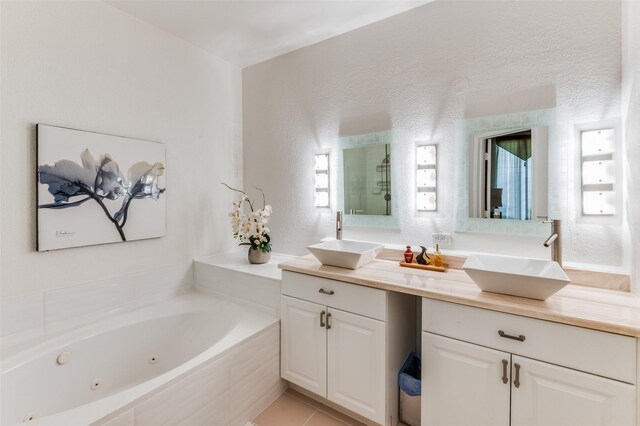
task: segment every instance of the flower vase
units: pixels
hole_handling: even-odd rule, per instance
[[[251,247],[250,246],[248,253],[248,259],[251,264],[261,264],[268,263],[272,253]]]

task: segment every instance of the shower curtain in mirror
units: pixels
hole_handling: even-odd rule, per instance
[[[532,186],[531,165],[531,138],[520,139],[498,140],[495,154],[496,158],[495,177],[494,188],[503,188],[502,197],[502,219],[530,220],[532,200],[531,193]]]

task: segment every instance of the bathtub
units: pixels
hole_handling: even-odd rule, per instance
[[[168,397],[161,395],[154,400],[154,395],[166,393],[177,386],[191,386],[193,397],[207,404],[224,396],[227,389],[214,389],[212,395],[204,395],[185,377],[197,377],[199,370],[206,372],[217,365],[218,375],[231,373],[233,360],[244,353],[246,362],[252,362],[247,356],[260,351],[266,343],[258,343],[258,348],[241,348],[247,343],[270,330],[270,351],[263,359],[273,359],[280,322],[276,316],[251,307],[234,303],[197,292],[188,292],[169,300],[145,307],[71,331],[52,333],[29,347],[11,351],[2,362],[1,426],[27,423],[31,425],[83,425],[107,423],[103,420],[123,413],[131,419],[117,424],[154,424],[153,415],[165,408],[169,417],[185,407],[181,404],[174,410],[166,407]],[[216,410],[208,415],[207,424],[231,424],[238,413],[229,412],[231,395],[227,395]],[[272,362],[277,371],[262,373],[269,389],[278,383],[277,362]],[[218,387],[231,387],[231,381],[243,379],[230,377]],[[265,360],[254,360],[257,366],[247,369],[246,374],[264,364]],[[191,412],[202,408],[191,404]],[[157,406],[149,408],[149,400]]]

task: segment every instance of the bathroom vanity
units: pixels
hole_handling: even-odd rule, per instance
[[[329,400],[378,424],[394,425],[398,422],[396,376],[410,349],[422,349],[422,425],[552,426],[577,425],[637,426],[638,340],[640,336],[640,300],[628,292],[586,287],[570,284],[545,301],[481,292],[463,271],[453,269],[443,273],[401,268],[397,262],[377,260],[354,271],[323,265],[309,255],[283,263],[282,300],[282,377],[304,389]],[[421,324],[421,332],[414,334],[411,321]]]
[[[372,288],[286,271],[282,277],[281,316],[281,377],[327,400],[379,424],[387,424],[387,419],[393,419],[398,410],[397,385],[397,374],[406,356],[415,346],[414,322],[410,319],[415,317],[415,299],[409,295]]]
[[[422,302],[422,328],[423,380],[422,425],[457,425],[468,424],[494,426],[573,425],[634,425],[636,389],[636,343],[635,338],[560,324],[424,298]],[[459,404],[462,400],[465,405],[463,410]]]

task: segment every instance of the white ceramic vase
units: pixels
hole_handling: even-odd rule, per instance
[[[268,263],[271,257],[271,253],[250,247],[248,253],[248,259],[251,264],[261,264]]]

